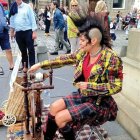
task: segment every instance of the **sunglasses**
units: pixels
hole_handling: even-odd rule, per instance
[[[78,5],[73,5],[71,6],[76,7]]]

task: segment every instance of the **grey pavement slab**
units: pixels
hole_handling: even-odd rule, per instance
[[[60,69],[55,69],[53,73],[54,75],[53,83],[54,83],[55,88],[56,89],[48,91],[50,92],[50,97],[44,92],[42,95],[42,97],[45,105],[52,102],[57,99],[69,94],[70,93],[75,90],[76,90],[72,85],[71,83],[73,78],[73,73],[74,67],[67,66]],[[2,102],[8,98],[9,88],[9,81],[11,73],[12,72],[9,71],[8,64],[4,55],[3,52],[0,51],[0,64],[4,69],[5,74],[4,76],[0,76],[0,106]],[[108,122],[103,125],[106,131],[107,130],[109,135],[112,140],[134,140],[129,135],[117,121],[113,121],[115,122]],[[39,45],[44,45],[48,47],[49,51],[55,50],[54,49],[54,32],[51,32],[51,36],[47,37],[44,35],[44,31],[38,31],[38,35]],[[117,31],[117,33],[116,33],[118,37],[116,41],[114,43],[113,41],[114,46],[114,50],[115,48],[117,52],[118,51],[121,49],[122,45],[127,45],[128,41],[125,40],[125,33],[121,31]],[[0,127],[0,140],[6,140],[6,127]],[[15,57],[17,54],[18,50],[14,51],[13,52]],[[66,51],[61,51],[59,52],[63,54]],[[55,56],[49,56],[52,58]]]

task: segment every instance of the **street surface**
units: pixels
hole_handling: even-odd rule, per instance
[[[60,98],[68,94],[72,91],[77,90],[72,86],[71,81],[72,83],[73,72],[74,68],[69,66],[65,66],[67,67],[62,67],[64,68],[54,70],[54,76],[53,83],[56,89],[48,91],[50,92],[50,97],[44,92],[42,95],[42,99],[43,97],[44,104],[48,104],[59,98]],[[0,74],[0,107],[4,101],[8,99],[9,89],[9,84],[11,72],[9,70],[7,61],[5,57],[5,55],[0,49],[0,65],[3,67],[5,74],[6,75],[2,76]],[[108,131],[109,137],[110,135],[111,140],[133,140],[123,128],[119,125],[117,121],[113,122],[108,122],[102,126]],[[38,40],[37,38],[38,45],[46,45],[49,51],[53,51],[54,49],[54,33],[55,32],[51,31],[51,36],[47,37],[44,35],[44,31],[40,31],[39,29],[38,34]],[[115,42],[113,42],[113,49],[119,54],[122,47],[128,45],[128,41],[126,40],[126,36],[124,32],[125,31],[116,31],[117,38]],[[1,126],[0,129],[0,140],[6,140],[6,127]],[[12,46],[14,59],[15,61],[18,51],[13,42]],[[65,53],[65,49],[64,51],[59,51],[59,54],[61,54]],[[53,58],[55,56],[50,56],[50,58]]]

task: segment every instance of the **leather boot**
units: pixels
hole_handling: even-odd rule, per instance
[[[44,140],[53,140],[55,134],[57,129],[57,125],[55,121],[55,117],[50,114],[48,114],[48,119],[46,127],[46,132],[44,132]]]
[[[60,131],[63,136],[65,140],[75,140],[75,135],[73,129],[68,125],[66,125],[66,126],[60,129]]]

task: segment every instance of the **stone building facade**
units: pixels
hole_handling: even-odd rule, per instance
[[[123,14],[121,15],[124,16],[129,12],[131,11],[136,0],[105,0],[107,4],[108,10],[109,12],[110,10],[110,16],[113,17],[115,16],[118,11],[119,11]],[[88,5],[90,10],[93,11],[94,11],[95,7],[96,4],[98,0],[78,0],[79,4],[82,5]],[[51,0],[38,0],[39,2],[39,8],[43,8],[46,4],[51,2]],[[58,0],[59,4],[62,6],[68,6],[69,8],[69,4],[71,0]]]
[[[137,0],[105,0],[106,4],[107,2],[108,11],[110,11],[110,16],[114,17],[117,13],[119,10],[122,14],[122,16],[124,16],[129,12],[131,11],[135,2],[135,1],[139,1]],[[79,5],[88,5],[90,10],[94,11],[95,7],[96,4],[98,0],[79,0],[77,1],[81,4]],[[70,0],[60,0],[61,4],[63,4],[69,6]]]
[[[133,9],[133,6],[135,2],[136,1],[138,0],[105,0],[106,4],[107,2],[108,11],[110,12],[110,16],[113,17],[117,14],[118,10],[119,11],[123,14],[121,15],[124,16]],[[81,5],[83,4],[84,6],[86,2],[87,3],[89,7],[90,10],[94,11],[95,7],[96,4],[98,0],[78,0]]]
[[[110,16],[114,17],[117,13],[119,10],[121,12],[122,16],[125,16],[128,12],[132,11],[133,7],[135,1],[133,0],[105,0],[107,4],[108,8],[108,11],[110,11]]]

